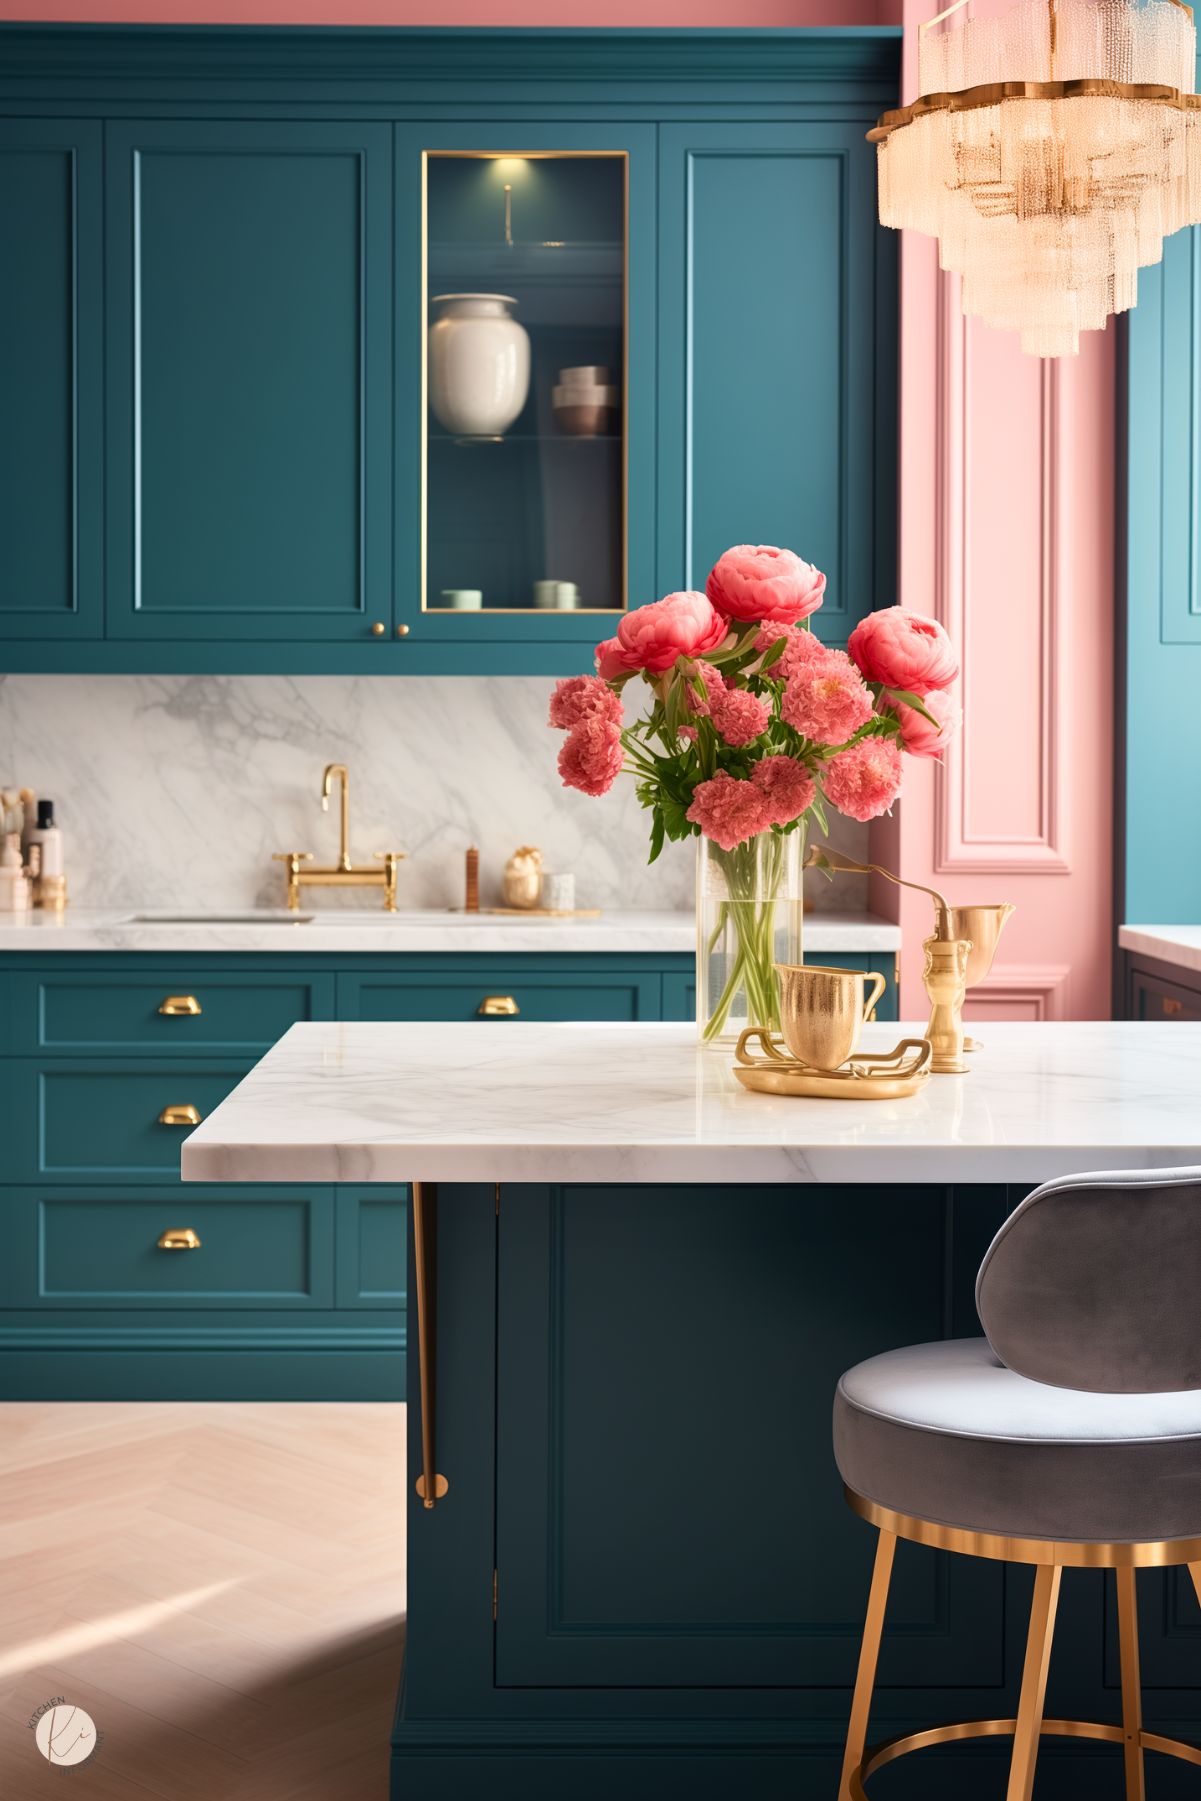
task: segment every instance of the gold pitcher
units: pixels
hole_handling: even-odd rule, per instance
[[[882,975],[814,965],[778,965],[775,970],[779,988],[781,1032],[794,1059],[816,1070],[835,1071],[845,1064],[857,1048],[862,1025],[885,991],[886,981]],[[873,985],[871,994],[865,997],[864,987],[869,980]]]

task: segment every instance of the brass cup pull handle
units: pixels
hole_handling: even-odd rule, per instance
[[[200,1124],[202,1117],[198,1109],[191,1103],[166,1105],[158,1116],[158,1123],[171,1127],[193,1127]]]
[[[1183,1003],[1178,999],[1171,997],[1164,997],[1162,1001],[1162,1011],[1165,1016],[1177,1015],[1183,1013]]]
[[[201,1248],[203,1242],[193,1228],[189,1227],[164,1230],[157,1240],[157,1248],[164,1251],[189,1251]]]
[[[167,995],[158,1006],[158,1014],[166,1016],[200,1016],[203,1010],[196,996],[188,994],[186,995]]]
[[[512,995],[487,995],[481,1001],[477,1009],[477,1015],[483,1017],[519,1017],[520,1008]]]

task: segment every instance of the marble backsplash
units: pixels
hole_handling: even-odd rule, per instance
[[[626,780],[601,801],[562,789],[554,766],[559,737],[544,725],[550,682],[544,678],[149,677],[0,676],[0,786],[27,786],[54,799],[65,838],[71,899],[79,906],[216,910],[283,903],[283,874],[272,852],[306,848],[328,863],[337,854],[337,803],[323,816],[318,798],[326,762],[346,762],[351,772],[351,853],[356,861],[369,861],[373,850],[401,847],[400,906],[443,907],[462,899],[464,850],[480,846],[484,903],[495,897],[502,863],[518,844],[539,844],[548,868],[575,871],[579,906],[690,908],[693,896],[693,846],[669,846],[653,869],[647,867],[647,823]],[[820,910],[866,906],[865,884],[858,878],[817,879],[811,897]],[[839,819],[833,840],[851,856],[867,856],[867,829]],[[320,892],[305,904],[371,907],[378,897],[365,890],[343,896]]]

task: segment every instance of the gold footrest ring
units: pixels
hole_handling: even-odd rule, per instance
[[[1014,1735],[1017,1725],[1016,1718],[969,1721],[934,1727],[887,1741],[867,1750],[861,1764],[849,1773],[847,1780],[851,1801],[870,1801],[864,1786],[865,1781],[886,1764],[912,1752],[959,1740]],[[1072,1720],[1048,1719],[1042,1722],[1039,1738],[1052,1737],[1087,1738],[1123,1745],[1126,1736],[1122,1725]],[[1137,1736],[1142,1747],[1201,1767],[1201,1747],[1144,1730]]]

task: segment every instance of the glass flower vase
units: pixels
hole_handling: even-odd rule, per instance
[[[752,1025],[778,1031],[778,996],[774,965],[802,962],[803,874],[806,831],[804,821],[785,836],[768,830],[727,852],[704,836],[698,840],[696,890],[697,918],[697,1016],[699,1040],[706,1045],[735,1043],[743,1029]]]

